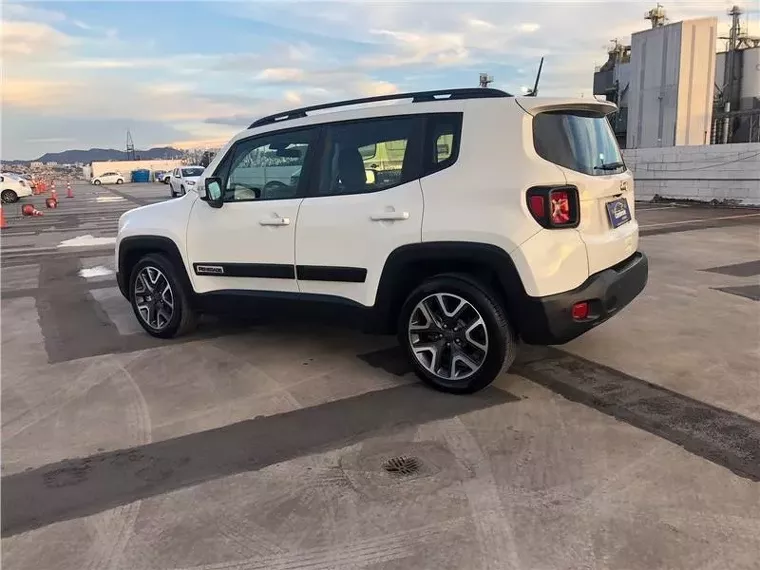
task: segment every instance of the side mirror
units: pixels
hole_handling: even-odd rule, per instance
[[[223,206],[223,196],[221,179],[215,177],[205,178],[205,194],[204,198],[211,207],[220,208]]]

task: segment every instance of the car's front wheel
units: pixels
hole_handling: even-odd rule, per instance
[[[96,185],[101,185],[101,181],[96,179],[96,180],[93,181],[93,184]]]
[[[189,291],[185,290],[171,261],[161,254],[148,254],[141,259],[132,270],[129,290],[131,303],[135,314],[142,327],[151,335],[160,338],[170,338],[187,333],[195,327],[196,316],[189,302]]]
[[[444,274],[425,281],[411,293],[401,309],[398,326],[398,339],[418,376],[437,390],[454,393],[472,393],[488,386],[500,373],[511,365],[516,355],[516,340],[501,303],[489,289],[466,275]]]
[[[181,186],[180,191],[180,196],[184,196],[186,194],[186,190],[184,186]]]
[[[0,199],[5,203],[13,203],[19,200],[17,193],[14,190],[8,189],[2,191],[0,195]]]

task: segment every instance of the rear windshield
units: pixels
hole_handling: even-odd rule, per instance
[[[625,170],[620,150],[607,118],[596,114],[564,111],[560,112],[546,112],[536,115],[533,120],[533,135],[535,149],[539,156],[555,164],[592,176],[615,174]]]
[[[202,175],[204,170],[203,168],[184,168],[186,169],[182,169],[182,176],[185,177],[198,177]]]

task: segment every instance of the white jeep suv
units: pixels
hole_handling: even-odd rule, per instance
[[[259,119],[222,149],[184,198],[134,209],[121,216],[116,247],[119,286],[145,330],[156,337],[172,337],[190,330],[197,314],[230,306],[236,311],[290,308],[324,308],[328,320],[344,314],[377,332],[394,332],[419,377],[440,390],[463,393],[482,389],[514,361],[517,340],[532,344],[563,344],[615,315],[646,287],[648,260],[639,250],[632,177],[625,165],[606,117],[616,106],[593,100],[517,98],[496,89],[478,88],[389,95],[302,108]],[[389,100],[407,102],[347,110],[353,105]],[[311,114],[331,107],[335,112]]]
[[[185,195],[189,189],[192,189],[197,183],[204,171],[204,168],[199,166],[184,166],[173,169],[169,179],[170,191],[171,196],[175,197],[179,195]]]

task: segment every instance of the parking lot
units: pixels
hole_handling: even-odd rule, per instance
[[[4,207],[9,227],[2,230],[2,543],[5,569],[115,570],[392,569],[757,569],[760,539],[760,210],[673,204],[637,204],[642,249],[650,258],[650,278],[645,292],[617,317],[564,347],[523,347],[516,366],[489,388],[472,396],[448,396],[419,385],[394,347],[394,340],[308,322],[206,319],[192,336],[162,342],[144,333],[115,285],[113,243],[120,213],[170,197],[167,185],[128,184],[116,186],[74,186],[74,196],[36,218],[20,218],[17,206]],[[25,200],[43,208],[42,196]]]

